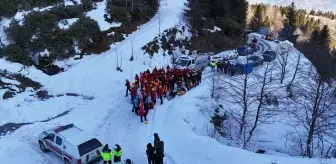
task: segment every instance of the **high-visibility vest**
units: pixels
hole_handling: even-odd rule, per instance
[[[115,149],[114,154],[116,157],[121,157],[122,155],[122,150],[118,151],[117,152]]]
[[[102,159],[105,161],[110,161],[112,159],[113,153],[113,152],[108,153],[104,152],[101,152]]]

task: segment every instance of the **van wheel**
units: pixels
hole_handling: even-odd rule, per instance
[[[48,149],[47,149],[42,141],[39,141],[39,145],[42,152],[44,152],[44,153],[48,151]]]
[[[69,160],[65,158],[64,160],[64,164],[70,164],[70,161]]]

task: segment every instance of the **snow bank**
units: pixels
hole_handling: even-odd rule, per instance
[[[207,130],[202,127],[209,125],[210,117],[202,113],[201,110],[204,110],[202,104],[208,100],[208,97],[204,96],[208,88],[206,80],[201,86],[191,90],[184,95],[166,103],[159,107],[155,115],[154,129],[153,132],[158,132],[162,140],[165,141],[165,145],[166,159],[172,163],[181,164],[185,163],[189,164],[205,164],[203,163],[212,164],[222,163],[239,164],[270,164],[274,162],[277,164],[318,164],[322,161],[318,159],[313,160],[309,159],[278,156],[262,155],[247,151],[237,148],[226,146],[207,136],[195,134],[195,131],[200,130]],[[333,159],[328,162],[336,162]]]
[[[88,12],[86,15],[97,21],[101,31],[103,31],[107,30],[112,27],[118,27],[122,24],[120,23],[113,23],[111,24],[105,21],[104,17],[106,5],[106,0],[102,1],[104,2],[97,2],[96,5],[97,3],[96,9],[94,9]]]
[[[68,29],[71,25],[77,21],[78,21],[78,18],[72,18],[70,19],[66,19],[59,22],[58,25],[60,28],[61,29]]]

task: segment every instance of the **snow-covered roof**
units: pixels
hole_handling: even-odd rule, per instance
[[[75,145],[79,145],[92,139],[94,138],[91,135],[84,132],[80,132],[82,133],[78,133],[71,136],[67,138],[67,141]]]
[[[80,129],[74,126],[74,127],[58,132],[58,134],[64,137],[69,142],[75,145],[78,145],[83,143],[93,138],[92,137],[92,136],[84,132]]]

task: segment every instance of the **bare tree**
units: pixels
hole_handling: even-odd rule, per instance
[[[275,91],[280,88],[278,86],[274,86],[270,81],[272,71],[273,67],[268,61],[267,63],[265,63],[263,67],[261,67],[253,73],[253,78],[254,78],[256,82],[252,88],[254,88],[255,96],[254,94],[255,100],[255,105],[251,106],[250,110],[253,114],[253,124],[251,125],[246,143],[250,142],[250,141],[254,135],[259,125],[264,124],[262,123],[267,123],[269,119],[270,119],[278,113],[275,107],[268,105],[273,105],[271,104],[264,103],[269,99],[273,99],[271,93]],[[270,100],[273,101],[275,100]]]
[[[280,83],[283,84],[285,78],[288,71],[288,67],[289,59],[288,61],[289,56],[293,51],[293,46],[285,42],[281,42],[276,49],[277,54],[279,54],[277,58],[278,65],[280,69]]]
[[[230,109],[229,113],[230,113],[232,119],[236,122],[238,123],[237,128],[233,127],[234,129],[238,129],[238,131],[236,135],[238,141],[242,140],[243,144],[243,146],[246,145],[246,141],[247,137],[246,135],[248,124],[248,120],[249,110],[248,110],[254,101],[253,99],[252,92],[250,92],[249,87],[251,82],[249,74],[245,73],[246,74],[230,77],[232,78],[221,78],[218,86],[222,86],[224,89],[226,94],[229,94],[223,97],[227,98],[223,101],[227,101],[233,104],[237,104],[240,108],[236,109]]]
[[[211,74],[211,79],[209,83],[210,89],[211,98],[213,98],[217,100],[220,96],[221,98],[221,93],[223,93],[223,86],[219,85],[219,80],[222,76],[221,74],[217,72],[213,72],[212,76]]]
[[[158,14],[159,20],[158,18],[159,24],[159,38],[161,35],[161,13],[159,11]],[[161,2],[161,1],[160,0],[160,2]]]
[[[292,88],[291,87],[295,79],[297,74],[299,71],[299,70],[301,63],[301,54],[299,53],[297,53],[297,60],[295,66],[294,72],[291,80],[289,84],[288,83],[288,88]]]
[[[290,125],[302,133],[300,136],[304,136],[301,144],[304,145],[302,155],[307,156],[311,158],[314,154],[313,150],[319,150],[321,155],[325,150],[325,146],[324,142],[328,143],[332,143],[332,139],[336,137],[335,133],[336,127],[336,113],[334,110],[336,106],[336,103],[334,95],[334,87],[331,85],[324,82],[322,77],[314,71],[312,71],[307,73],[304,81],[302,85],[300,85],[299,90],[301,97],[299,104],[300,104],[299,108],[289,110],[290,118],[292,119]]]

